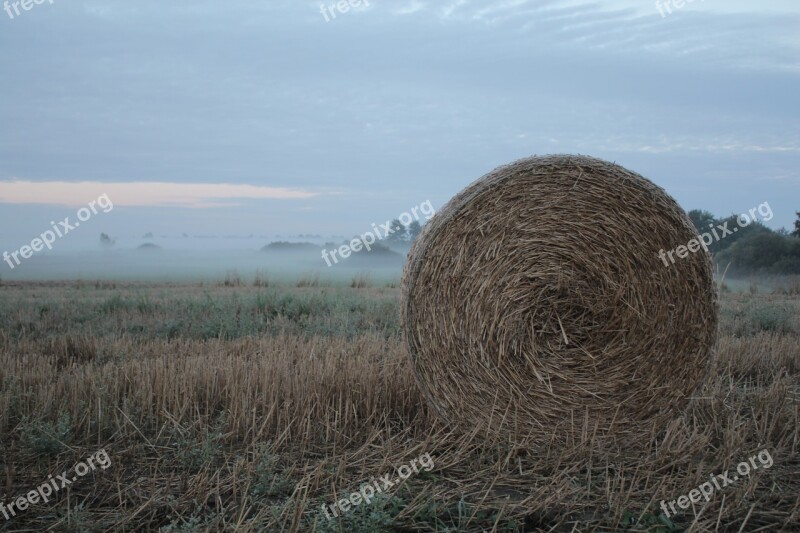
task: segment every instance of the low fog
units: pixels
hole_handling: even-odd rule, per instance
[[[328,265],[322,256],[322,251],[340,247],[344,241],[265,241],[261,239],[244,237],[235,239],[186,237],[188,238],[156,238],[134,242],[115,242],[109,249],[79,250],[55,250],[38,252],[16,265],[12,258],[13,270],[6,261],[0,268],[0,279],[7,281],[36,280],[123,280],[197,282],[221,282],[228,278],[238,278],[242,284],[252,284],[257,275],[271,283],[294,282],[303,277],[336,284],[349,282],[356,276],[367,276],[376,283],[399,279],[409,246],[384,247],[374,248],[370,251],[362,250],[345,258],[337,258]]]

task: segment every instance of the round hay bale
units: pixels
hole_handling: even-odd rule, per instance
[[[402,315],[404,331],[417,379],[429,402],[444,419],[463,428],[481,428],[553,442],[573,442],[602,434],[630,439],[647,438],[678,414],[705,376],[716,335],[717,299],[710,257],[703,249],[666,263],[658,256],[696,238],[696,231],[686,214],[664,190],[637,174],[609,162],[583,156],[559,155],[524,159],[492,171],[460,192],[431,219],[410,250],[402,281]]]

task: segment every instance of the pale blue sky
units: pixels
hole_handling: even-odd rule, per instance
[[[378,0],[326,22],[318,2],[53,0],[12,18],[0,10],[0,81],[0,247],[16,249],[80,206],[107,192],[116,208],[75,233],[73,242],[95,243],[101,230],[125,240],[151,231],[157,234],[357,234],[428,199],[438,207],[473,180],[497,166],[531,154],[580,153],[613,160],[648,177],[671,193],[687,209],[701,207],[718,214],[744,211],[768,200],[775,214],[771,227],[790,226],[800,205],[800,4],[796,1],[696,0],[662,18],[654,1],[464,0],[445,2]]]

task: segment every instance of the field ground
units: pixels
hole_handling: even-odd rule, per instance
[[[476,431],[466,435],[451,430],[436,418],[417,388],[401,336],[397,286],[320,286],[312,281],[296,286],[246,286],[232,280],[213,285],[3,282],[0,293],[0,502],[9,503],[103,448],[113,463],[107,470],[96,470],[7,521],[0,515],[0,531],[677,531],[799,531],[800,521],[800,295],[758,292],[722,293],[720,335],[710,377],[682,417],[666,427],[641,427],[653,437],[649,450],[602,444],[587,438],[571,447],[536,449],[521,437],[511,442]],[[320,507],[348,496],[368,480],[389,474],[428,452],[436,466],[414,474],[371,502],[328,521]],[[661,512],[660,500],[672,501],[762,450],[768,450],[774,465],[762,467],[669,519]]]

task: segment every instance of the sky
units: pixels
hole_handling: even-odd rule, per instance
[[[97,245],[100,231],[133,246],[145,235],[254,235],[254,240],[308,234],[352,236],[429,200],[437,209],[471,182],[496,167],[533,154],[578,153],[617,162],[662,186],[686,209],[702,208],[718,215],[744,212],[767,201],[775,214],[768,227],[791,227],[800,204],[800,8],[798,0],[696,0],[677,7],[674,0],[613,0],[593,3],[579,0],[361,0],[360,6],[341,13],[332,1],[275,0],[263,1],[46,0],[25,10],[0,0],[0,207],[0,248],[14,250],[105,193],[113,204],[59,242],[61,248]]]

